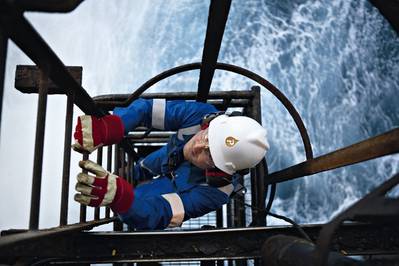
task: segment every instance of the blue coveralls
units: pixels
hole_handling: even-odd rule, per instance
[[[196,102],[176,101],[166,101],[162,99],[138,99],[126,108],[115,108],[113,113],[122,119],[125,129],[125,134],[139,126],[151,127],[162,130],[177,131],[170,139],[167,145],[150,154],[136,164],[133,170],[133,177],[138,180],[150,180],[150,182],[134,187],[135,198],[127,213],[122,214],[118,216],[132,228],[141,229],[162,229],[181,225],[183,221],[203,215],[219,208],[228,201],[230,195],[234,188],[232,184],[217,188],[207,185],[205,181],[204,171],[194,166],[189,161],[184,161],[177,166],[173,173],[174,178],[170,178],[170,168],[168,164],[170,155],[181,151],[184,145],[194,134],[200,130],[200,124],[204,115],[218,111],[215,107],[209,104]]]

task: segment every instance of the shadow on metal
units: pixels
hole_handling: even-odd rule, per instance
[[[315,260],[314,265],[319,266],[325,265],[327,258],[329,249],[329,245],[333,236],[334,231],[345,221],[362,222],[376,224],[384,224],[399,225],[399,198],[392,198],[386,195],[392,188],[399,184],[399,173],[398,173],[351,206],[350,208],[340,214],[324,226],[321,231],[317,241],[317,247],[314,253]]]

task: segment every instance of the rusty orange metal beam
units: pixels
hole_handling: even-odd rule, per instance
[[[392,154],[399,152],[399,128],[397,128],[382,134],[371,138],[321,156],[298,164],[288,168],[270,174],[266,179],[266,183],[278,183],[313,174],[349,165]]]

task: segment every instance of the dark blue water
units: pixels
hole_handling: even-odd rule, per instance
[[[399,125],[399,107],[398,103],[399,81],[399,53],[398,36],[387,22],[368,1],[233,1],[220,55],[219,61],[244,67],[261,75],[278,87],[292,102],[299,112],[307,128],[315,157],[393,129]],[[399,156],[391,156],[281,184],[278,188],[278,195],[272,211],[287,215],[299,222],[316,222],[325,221],[348,206],[380,183],[399,171]],[[191,5],[186,1],[171,7],[168,3],[158,10],[156,23],[162,23],[160,33],[150,37],[162,53],[157,62],[159,70],[176,65],[200,60],[208,6],[207,3]],[[297,128],[283,107],[265,90],[262,95],[263,122],[268,131],[272,148],[267,156],[271,172],[287,167],[305,160],[304,150]],[[213,90],[247,89],[254,83],[236,75],[217,72],[213,85]],[[161,84],[157,90],[177,89],[195,90],[198,71]],[[178,15],[170,16],[177,11]]]

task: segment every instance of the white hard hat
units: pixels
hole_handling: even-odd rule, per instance
[[[230,117],[226,115],[219,115],[210,122],[208,134],[209,148],[215,166],[221,170],[231,175],[240,170],[254,167],[263,159],[269,147],[266,134],[266,129],[261,126],[256,120],[245,116],[234,116]]]

